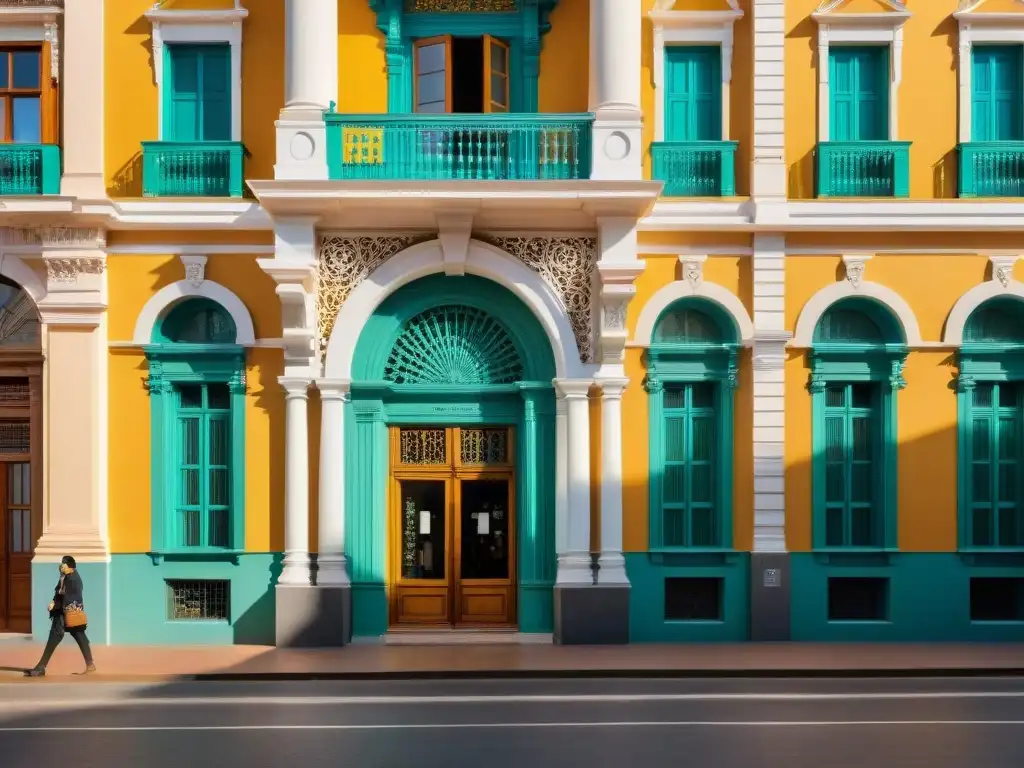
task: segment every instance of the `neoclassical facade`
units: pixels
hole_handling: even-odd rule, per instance
[[[79,560],[93,641],[115,644],[565,643],[792,641],[995,641],[1024,639],[1024,265],[1024,5],[1018,0],[906,3],[895,0],[47,0],[0,3],[0,95],[7,115],[0,146],[0,632],[44,634],[57,561],[67,553]]]

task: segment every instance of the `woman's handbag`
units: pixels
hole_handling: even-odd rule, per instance
[[[72,629],[87,626],[87,615],[81,604],[65,606],[63,610],[65,629]]]

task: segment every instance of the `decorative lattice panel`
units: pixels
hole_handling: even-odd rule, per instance
[[[475,465],[504,464],[508,463],[508,433],[506,429],[493,429],[463,428],[461,432],[460,449],[460,462],[465,465]]]
[[[223,580],[168,580],[168,619],[174,621],[225,621],[229,619],[229,606],[230,582]]]
[[[597,259],[597,242],[595,238],[579,237],[536,237],[492,237],[487,241],[522,261],[541,275],[554,291],[561,301],[569,318],[583,363],[591,361],[592,277]]]
[[[0,425],[0,453],[28,453],[30,449],[30,426],[28,421],[2,421]]]
[[[448,463],[446,433],[445,429],[401,429],[400,434],[400,463],[405,464],[430,465],[443,465]]]
[[[506,384],[522,380],[523,363],[506,329],[488,314],[475,308],[459,305],[447,305],[429,309],[410,319],[396,341],[387,360],[384,376],[385,380],[398,384]]]
[[[390,257],[425,238],[412,236],[364,237],[324,236],[321,241],[317,283],[318,321],[321,344],[326,345],[339,310],[354,288]]]
[[[27,379],[12,378],[0,378],[0,402],[9,405],[13,405],[17,404],[28,405],[30,398],[30,391],[29,384]]]
[[[518,0],[404,0],[404,11],[411,13],[475,13],[498,12],[515,12],[518,8]]]

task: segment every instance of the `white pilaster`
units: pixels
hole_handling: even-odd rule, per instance
[[[340,586],[349,584],[345,554],[345,464],[344,419],[345,406],[350,396],[350,382],[345,380],[331,380],[319,379],[316,383],[320,393],[321,409],[317,576],[317,586]]]
[[[280,584],[310,586],[309,529],[309,504],[308,427],[307,412],[309,379],[281,377],[279,381],[286,393],[285,496],[284,512],[285,520],[285,553],[282,573],[279,579]]]
[[[63,60],[61,90],[63,105],[62,157],[63,167],[60,194],[94,200],[106,197],[104,161],[104,60],[104,0],[76,0],[65,4],[61,56]],[[57,45],[57,40],[51,40],[51,45]]]
[[[629,583],[625,568],[625,562],[622,552],[623,537],[622,468],[622,414],[621,399],[629,379],[598,379],[596,383],[601,387],[602,446],[601,451],[601,549],[599,558],[598,583],[624,585]]]
[[[754,322],[753,377],[754,552],[786,552],[785,525],[784,449],[785,445],[785,379],[786,343],[790,336],[785,327],[785,237],[780,235],[755,235],[752,261],[754,290]]]
[[[614,379],[625,377],[623,364],[625,344],[629,336],[626,321],[628,306],[637,292],[633,282],[644,269],[644,262],[638,258],[637,222],[634,218],[602,217],[598,219],[598,245],[599,259],[596,265],[600,302],[595,319],[596,362],[600,365],[598,376]]]
[[[751,176],[751,194],[754,199],[756,215],[766,224],[785,216],[785,200],[787,193],[787,172],[785,163],[784,84],[785,17],[784,0],[753,0],[753,28],[754,50],[753,73],[753,108],[754,128]]]
[[[285,0],[285,104],[277,124],[277,161],[275,167],[275,179],[327,179],[326,131],[322,114],[338,96],[338,0]]]
[[[559,563],[568,550],[568,432],[567,405],[564,397],[556,388],[556,501],[555,505],[556,523],[556,553]]]
[[[641,145],[642,121],[641,98],[642,21],[641,0],[590,0],[590,70],[589,97],[590,109],[596,116],[593,132],[592,179],[638,180],[642,178],[642,160]]]
[[[557,379],[554,384],[565,400],[567,413],[566,424],[567,439],[565,444],[558,446],[558,451],[566,453],[566,531],[565,550],[558,557],[557,583],[564,585],[594,584],[590,548],[590,441],[588,392],[592,383],[590,379]]]

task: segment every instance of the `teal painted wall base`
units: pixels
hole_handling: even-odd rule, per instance
[[[84,591],[83,596],[89,622],[87,633],[93,644],[104,644],[110,642],[108,632],[108,616],[110,577],[110,566],[106,563],[79,563],[77,569],[83,581]],[[48,636],[50,628],[50,620],[46,608],[52,599],[59,575],[57,562],[32,562],[32,634],[35,641],[44,642]]]
[[[110,567],[111,582],[110,599],[110,642],[119,645],[220,645],[243,644],[274,645],[274,587],[281,570],[281,555],[268,553],[241,554],[236,560],[166,560],[156,565],[149,555],[113,555]],[[168,579],[230,580],[229,621],[169,620]],[[93,605],[87,592],[86,605],[92,627]]]
[[[708,554],[688,553],[625,553],[627,572],[631,585],[630,618],[630,642],[739,642],[749,638],[749,557],[747,553]],[[696,578],[721,579],[721,620],[666,620],[665,582],[666,578]]]
[[[972,556],[953,553],[912,553],[837,557],[794,552],[791,556],[792,594],[791,611],[793,640],[818,642],[925,641],[971,642],[1024,641],[1024,621],[993,622],[971,622],[970,577],[1024,578],[1024,559],[1019,556]],[[887,621],[828,621],[828,577],[888,578]]]
[[[523,633],[539,633],[548,634],[554,631],[553,584],[536,584],[526,585],[520,584],[518,592],[518,617],[519,631]]]

